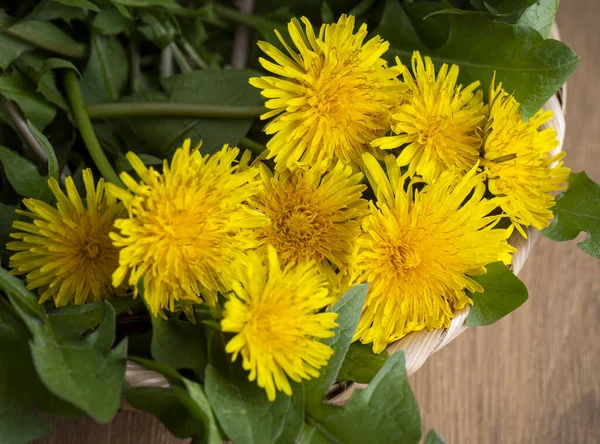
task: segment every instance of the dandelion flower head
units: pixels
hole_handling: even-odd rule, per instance
[[[365,217],[355,251],[351,284],[368,282],[370,286],[362,316],[354,338],[366,343],[373,343],[374,352],[379,353],[391,342],[413,331],[448,327],[455,311],[472,302],[464,291],[482,291],[480,285],[469,276],[484,275],[486,265],[500,260],[510,264],[513,249],[507,242],[508,230],[493,228],[502,215],[489,215],[498,205],[498,201],[484,199],[485,187],[483,174],[476,174],[476,165],[465,176],[452,170],[440,175],[435,181],[418,191],[415,178],[404,188],[406,176],[401,176],[393,155],[386,158],[387,175],[377,161],[371,155],[365,155],[366,174],[378,201],[371,205],[369,214]]]
[[[174,311],[190,303],[199,303],[203,300],[214,305],[219,291],[226,291],[233,274],[232,264],[247,250],[257,246],[251,231],[261,224],[266,223],[266,219],[245,207],[243,203],[260,189],[253,169],[237,172],[235,160],[239,150],[224,146],[222,150],[211,155],[202,156],[198,146],[191,151],[189,138],[174,154],[171,164],[164,160],[162,173],[145,166],[136,154],[130,153],[126,156],[140,179],[139,183],[126,173],[122,173],[121,177],[128,190],[111,185],[108,191],[123,202],[129,213],[129,217],[117,220],[115,224],[118,232],[110,233],[115,245],[120,248],[119,266],[113,276],[113,285],[118,285],[128,276],[129,285],[137,285],[143,276],[144,297],[154,316],[165,310]]]
[[[266,133],[273,135],[267,145],[271,157],[275,157],[278,170],[312,165],[333,168],[339,159],[345,163],[360,163],[362,152],[378,152],[368,144],[374,139],[383,136],[389,128],[389,114],[402,95],[405,86],[397,79],[399,72],[397,68],[388,68],[386,63],[381,57],[388,49],[389,43],[376,36],[365,42],[367,29],[364,23],[355,34],[355,17],[342,15],[337,23],[322,25],[317,37],[307,17],[301,19],[305,26],[304,32],[299,21],[293,18],[288,25],[288,31],[295,48],[290,47],[279,33],[275,31],[289,55],[283,53],[268,42],[260,42],[259,46],[274,62],[259,58],[262,67],[280,77],[265,76],[249,79],[252,85],[262,90],[262,95],[267,98],[266,107],[272,110],[263,115],[262,119],[273,118],[265,128]]]
[[[429,57],[422,58],[419,52],[415,52],[411,60],[412,72],[397,59],[402,71],[404,80],[409,88],[409,93],[392,117],[391,124],[393,135],[380,138],[372,142],[373,146],[383,149],[391,149],[404,146],[398,158],[398,166],[408,165],[410,174],[418,173],[429,183],[442,172],[451,168],[465,172],[469,171],[478,160],[481,141],[479,126],[484,116],[481,91],[476,92],[480,82],[474,82],[463,89],[461,85],[456,85],[459,72],[459,66],[443,64],[436,76],[434,64]]]
[[[259,386],[265,389],[269,400],[275,400],[277,390],[289,395],[293,394],[288,378],[296,382],[318,377],[320,368],[326,365],[333,353],[333,349],[318,340],[334,336],[337,313],[319,312],[333,301],[328,293],[326,280],[313,263],[307,262],[297,265],[281,265],[275,249],[269,246],[266,266],[258,255],[250,252],[247,263],[240,267],[239,280],[232,284],[234,294],[225,304],[224,318],[221,323],[223,331],[237,334],[226,344],[226,352],[233,354],[232,361],[241,353],[243,368],[249,371],[249,381],[256,380]]]
[[[524,227],[529,226],[539,229],[548,226],[553,214],[551,209],[555,204],[554,193],[566,189],[570,170],[563,166],[564,151],[553,155],[553,151],[559,144],[556,131],[552,128],[538,129],[552,118],[552,111],[539,111],[525,123],[521,117],[519,110],[519,103],[499,85],[495,86],[492,79],[490,90],[489,115],[485,126],[483,150],[484,165],[488,178],[489,190],[495,195],[507,197],[502,201],[502,208],[511,219],[513,225],[523,236],[527,237]]]
[[[277,250],[283,264],[297,264],[304,261],[315,261],[321,269],[329,269],[325,272],[332,277],[336,274],[336,270],[347,270],[355,241],[360,231],[360,220],[367,210],[367,202],[360,197],[367,186],[361,183],[363,177],[362,173],[355,173],[350,166],[339,162],[331,171],[322,175],[320,170],[314,168],[303,170],[275,172],[273,175],[265,165],[260,166],[263,188],[254,201],[253,206],[269,218],[270,224],[260,227],[257,231],[257,237],[264,247],[272,244]]]
[[[96,186],[90,169],[83,172],[83,181],[86,193],[85,202],[81,198],[72,177],[67,177],[65,181],[66,195],[61,189],[57,181],[51,177],[48,184],[57,201],[56,207],[39,200],[27,198],[22,202],[29,211],[16,210],[19,215],[29,218],[33,222],[15,221],[12,226],[17,230],[9,235],[17,241],[7,243],[7,249],[17,252],[9,259],[13,275],[25,275],[27,289],[37,289],[40,296],[40,304],[51,299],[58,308],[72,303],[79,304],[95,302],[115,296],[119,292],[111,286],[111,276],[118,266],[118,248],[112,244],[109,235],[115,220],[124,214],[124,208],[111,196],[105,194],[104,180],[100,179]]]

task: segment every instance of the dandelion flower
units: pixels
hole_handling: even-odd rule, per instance
[[[555,198],[551,193],[566,189],[570,170],[563,166],[564,151],[554,155],[552,151],[559,145],[555,128],[538,129],[552,118],[552,111],[539,111],[525,123],[519,114],[519,103],[498,84],[495,88],[493,80],[490,89],[489,117],[485,126],[483,152],[485,171],[488,177],[489,189],[493,194],[507,197],[503,201],[502,208],[511,219],[513,225],[523,236],[527,237],[523,227],[530,226],[540,229],[548,226],[553,214],[551,209],[555,204]]]
[[[270,224],[260,227],[257,231],[258,240],[264,245],[273,245],[277,250],[283,264],[297,264],[303,261],[315,261],[335,282],[336,269],[344,271],[347,269],[355,242],[360,230],[360,220],[367,208],[367,203],[361,197],[366,186],[360,183],[363,177],[362,173],[353,173],[351,166],[345,166],[340,162],[330,172],[323,175],[317,169],[277,172],[273,175],[266,166],[261,165],[260,169],[264,186],[253,205],[270,219]]]
[[[129,190],[107,185],[109,193],[121,200],[129,212],[129,217],[117,220],[115,226],[119,232],[110,234],[116,246],[120,248],[119,266],[113,276],[113,285],[118,285],[129,275],[129,284],[135,286],[143,277],[144,297],[154,316],[166,309],[172,311],[203,300],[215,305],[218,291],[227,291],[229,282],[234,274],[231,264],[248,250],[256,246],[250,230],[266,222],[266,218],[255,214],[244,206],[243,202],[259,190],[256,172],[250,169],[238,173],[234,162],[239,150],[224,146],[222,150],[210,156],[202,156],[197,147],[191,151],[189,138],[174,154],[171,164],[164,160],[162,173],[146,167],[135,154],[129,153],[127,157],[141,181],[137,182],[125,172],[120,176]]]
[[[273,136],[267,145],[270,151],[270,157],[275,157],[278,170],[300,166],[318,165],[329,169],[335,166],[338,159],[345,163],[360,162],[362,152],[378,152],[368,145],[374,139],[384,135],[389,128],[389,110],[398,102],[403,90],[401,82],[396,78],[399,72],[397,68],[388,68],[386,63],[381,57],[388,49],[389,43],[376,36],[364,43],[368,28],[363,24],[354,34],[355,20],[353,16],[342,15],[337,23],[322,26],[317,37],[310,23],[305,17],[301,19],[305,26],[305,32],[297,19],[292,19],[288,25],[289,34],[296,49],[291,48],[279,33],[275,32],[290,56],[283,53],[269,43],[259,41],[259,46],[274,62],[259,58],[263,67],[281,78],[267,76],[249,79],[252,85],[263,90],[262,95],[268,99],[266,106],[270,111],[261,116],[262,120],[273,117],[264,130]]]
[[[370,212],[362,222],[363,232],[359,238],[355,252],[351,284],[369,282],[370,286],[362,316],[354,338],[366,343],[373,343],[374,352],[379,353],[391,342],[400,338],[412,331],[448,327],[455,311],[472,302],[464,291],[482,291],[481,286],[469,276],[484,275],[486,265],[500,260],[510,264],[513,249],[507,242],[508,230],[493,228],[502,215],[489,215],[498,205],[498,201],[485,199],[484,174],[476,174],[476,165],[464,176],[452,171],[443,172],[433,183],[424,186],[420,192],[416,188],[417,183],[413,178],[405,191],[404,184],[406,176],[401,176],[393,155],[386,158],[387,176],[373,156],[365,155],[366,174],[377,198],[377,204],[371,204]]]
[[[124,214],[123,206],[117,203],[115,198],[105,195],[103,178],[95,186],[91,171],[87,169],[82,172],[86,194],[85,204],[81,199],[71,176],[65,180],[66,194],[62,191],[56,180],[51,178],[48,184],[57,201],[56,207],[35,199],[24,199],[23,202],[29,211],[16,210],[19,215],[30,218],[33,222],[15,221],[12,226],[18,231],[9,235],[18,240],[7,244],[7,249],[17,252],[9,259],[13,275],[26,275],[26,285],[29,290],[37,289],[40,296],[40,304],[52,298],[56,307],[62,307],[71,303],[78,304],[89,302],[95,302],[115,296],[117,291],[111,286],[111,276],[118,266],[118,249],[112,243],[109,236],[115,220]]]
[[[408,96],[391,117],[393,135],[380,138],[372,142],[373,146],[383,149],[389,149],[405,146],[398,158],[398,166],[408,165],[410,174],[418,173],[429,183],[444,170],[454,168],[464,172],[469,171],[478,160],[481,141],[478,129],[484,115],[483,111],[482,94],[475,92],[480,82],[474,82],[463,89],[461,85],[456,86],[459,70],[458,66],[443,64],[436,77],[434,65],[429,57],[422,58],[418,51],[412,55],[412,72],[397,59],[397,63],[401,66],[403,77],[409,88]]]
[[[311,263],[281,266],[275,248],[268,247],[268,263],[266,267],[256,254],[251,253],[246,264],[240,268],[239,279],[232,284],[234,294],[225,304],[224,318],[221,323],[223,331],[237,333],[226,345],[226,352],[233,354],[232,361],[241,353],[244,369],[249,370],[249,381],[256,380],[259,386],[265,389],[269,400],[274,401],[277,389],[290,396],[292,392],[288,378],[296,382],[318,377],[320,368],[326,365],[333,353],[332,349],[318,340],[334,336],[336,313],[318,312],[333,301],[327,290],[326,280]]]

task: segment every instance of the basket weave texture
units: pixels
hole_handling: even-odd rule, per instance
[[[466,320],[471,307],[467,305],[464,309],[457,312],[448,328],[429,331],[425,330],[414,332],[391,344],[387,348],[389,355],[404,349],[406,361],[406,371],[409,376],[415,373],[426,361],[431,355],[446,346],[467,329]],[[566,86],[564,87],[543,106],[543,110],[552,110],[554,117],[544,127],[553,126],[557,132],[559,144],[553,153],[562,152],[565,137],[566,123],[565,119],[566,105]],[[132,361],[128,361],[125,378],[129,384],[135,387],[169,387],[168,382],[163,376]],[[530,228],[527,230],[528,238],[524,238],[515,230],[508,242],[518,250],[513,254],[511,267],[515,275],[519,273],[533,248],[540,234],[537,230]],[[356,388],[366,387],[364,384],[353,384],[329,400],[334,404],[343,404]],[[555,24],[552,31],[552,39],[561,40]]]

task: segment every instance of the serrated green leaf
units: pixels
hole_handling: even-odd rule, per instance
[[[528,292],[524,283],[516,276],[501,262],[496,262],[486,265],[487,274],[479,276],[472,276],[471,278],[476,281],[483,287],[484,292],[468,292],[473,301],[473,305],[466,320],[467,326],[479,326],[488,325],[500,319],[520,306],[528,299]]]
[[[326,367],[321,369],[319,377],[305,382],[305,391],[306,403],[310,411],[313,406],[320,406],[324,396],[336,379],[352,340],[355,331],[358,325],[367,293],[368,289],[368,284],[360,284],[349,289],[335,305],[329,310],[338,314],[337,322],[339,326],[334,330],[335,336],[323,340],[323,343],[330,346],[334,351]]]
[[[425,442],[424,444],[445,444],[445,441],[434,429],[430,430],[426,437]]]
[[[54,119],[56,112],[55,107],[38,95],[33,86],[27,82],[24,78],[13,75],[4,75],[0,77],[0,94],[2,94],[7,98],[16,102],[26,118],[32,121],[36,127],[43,129]]]
[[[248,380],[247,373],[232,363],[227,370],[217,369],[211,365],[207,366],[205,388],[208,399],[223,430],[232,441],[238,444],[254,444],[284,442],[293,442],[300,432],[304,419],[303,400],[303,392],[301,387],[294,387],[294,396],[289,397],[280,392],[273,402],[269,401],[264,390],[255,383]],[[281,438],[285,433],[285,439]]]
[[[375,377],[377,373],[383,366],[389,356],[386,350],[379,354],[374,353],[371,346],[357,342],[355,342],[350,345],[336,379],[344,381],[351,381],[361,383],[369,383]]]
[[[44,307],[38,304],[36,296],[24,288],[23,282],[0,267],[0,287],[9,297],[12,304],[27,326],[33,336],[33,340],[30,345],[35,367],[40,378],[48,389],[59,397],[80,408],[98,422],[107,423],[114,417],[120,406],[120,393],[125,371],[125,362],[127,351],[126,339],[113,349],[108,349],[108,343],[114,340],[115,331],[105,330],[101,323],[99,328],[103,331],[93,340],[85,340],[61,342],[54,331],[53,326]],[[106,310],[104,321],[112,326],[111,315],[114,319],[114,311]]]
[[[127,83],[129,70],[129,64],[126,52],[119,40],[116,36],[101,36],[97,35],[92,38],[92,43],[91,54],[87,65],[83,73],[81,84],[81,89],[86,105],[116,101],[120,98]]]
[[[391,356],[383,367],[367,388],[356,390],[343,408],[337,410],[324,418],[317,418],[318,423],[327,431],[329,437],[334,437],[335,441],[340,443],[363,442],[383,443],[396,442],[407,444],[418,443],[421,435],[421,423],[419,411],[415,398],[409,386],[405,368],[405,360],[403,351]]]
[[[202,324],[193,324],[173,318],[166,320],[160,317],[151,317],[153,330],[151,348],[153,358],[170,366],[176,369],[181,369],[188,368],[194,370],[197,375],[202,375],[207,364],[206,338]]]
[[[65,60],[52,58],[48,59],[36,52],[31,52],[20,57],[16,63],[19,69],[24,72],[27,77],[36,85],[36,91],[41,93],[45,99],[65,110],[69,109],[67,104],[57,86],[55,77],[53,71],[54,67],[52,65],[58,62],[68,64],[74,69],[76,68],[69,62]]]
[[[191,437],[203,437],[205,434],[205,428],[203,422],[198,420],[191,415],[187,407],[181,402],[179,397],[170,388],[148,387],[140,387],[134,388],[125,382],[123,389],[123,394],[128,403],[136,409],[150,413],[159,419],[173,435],[181,439]]]
[[[0,52],[0,69],[5,70],[11,65],[11,63],[24,53],[35,49],[36,47],[24,41],[4,34],[0,34],[0,48],[3,48]]]
[[[466,85],[474,81],[480,81],[482,89],[486,95],[494,70],[496,73],[496,81],[501,82],[506,90],[513,93],[521,105],[521,113],[525,119],[534,114],[562,86],[579,62],[579,57],[568,47],[561,42],[553,40],[544,40],[538,32],[532,29],[497,21],[486,15],[475,14],[449,15],[450,35],[444,46],[434,49],[430,49],[419,43],[419,39],[412,25],[404,26],[400,32],[392,19],[383,22],[377,31],[383,38],[390,41],[391,47],[387,54],[388,60],[398,56],[407,64],[413,52],[417,48],[424,55],[430,56],[438,67],[443,63],[454,63],[460,66],[459,81]],[[384,18],[402,9],[397,5],[391,10],[394,1],[389,0]],[[490,51],[490,48],[502,48],[502,51]]]
[[[538,31],[544,38],[548,38],[551,36],[552,26],[554,22],[556,13],[558,9],[559,0],[538,0],[535,4],[528,8],[516,23],[518,26],[531,27]]]
[[[589,178],[585,172],[570,173],[568,189],[556,197],[556,205],[553,209],[554,218],[549,226],[540,233],[552,240],[560,242],[575,239],[582,231],[588,234],[587,239],[577,244],[580,249],[596,258],[600,258],[600,185]]]

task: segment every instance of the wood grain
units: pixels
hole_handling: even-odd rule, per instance
[[[492,326],[469,330],[452,344],[432,357],[411,380],[421,408],[425,431],[434,426],[450,443],[470,443],[511,444],[544,442],[560,444],[600,442],[600,355],[598,345],[600,334],[600,263],[576,248],[574,241],[560,245],[541,238],[521,274],[530,291],[530,300],[515,313]],[[581,56],[580,66],[571,79],[568,95],[566,162],[574,171],[586,170],[594,180],[600,181],[600,92],[598,73],[600,66],[600,33],[599,28],[600,4],[592,0],[570,0],[561,2],[558,18],[562,39]],[[128,412],[119,414],[111,425],[99,425],[90,420],[51,420],[57,431],[53,438],[39,444],[167,444],[183,442],[173,438],[150,415]]]

